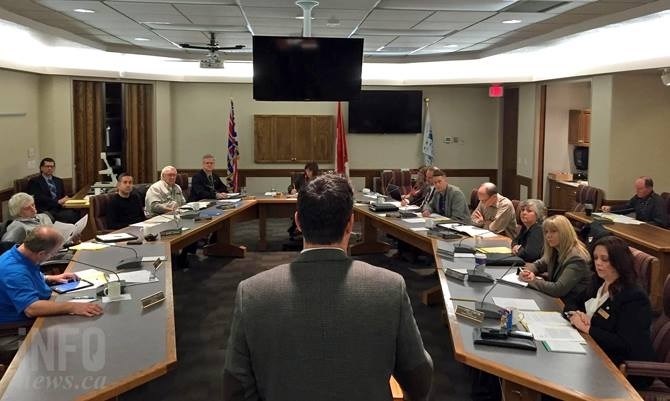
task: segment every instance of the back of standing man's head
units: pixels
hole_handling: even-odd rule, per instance
[[[302,187],[298,196],[297,207],[298,219],[305,241],[312,244],[319,244],[324,245],[336,243],[341,240],[353,212],[353,193],[351,187],[346,179],[335,175],[326,175],[318,177]]]

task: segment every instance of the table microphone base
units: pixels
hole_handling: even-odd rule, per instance
[[[481,282],[492,283],[495,281],[493,277],[489,274],[484,272],[476,272],[478,271],[472,269],[468,269],[467,272],[468,275],[467,278],[469,282]]]
[[[484,318],[496,319],[500,319],[502,315],[505,311],[505,309],[498,306],[492,303],[486,302],[475,302],[475,310],[479,311],[484,313]]]
[[[129,257],[131,258],[122,259],[115,267],[116,271],[134,270],[138,270],[142,269],[142,258],[138,257]]]

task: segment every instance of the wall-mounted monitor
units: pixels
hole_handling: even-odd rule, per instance
[[[405,133],[414,134],[422,132],[422,91],[412,90],[366,90],[360,92],[359,96],[350,100],[349,105],[349,133]]]
[[[253,96],[254,100],[279,101],[345,101],[360,94],[363,50],[363,39],[303,37],[287,37],[253,36]]]

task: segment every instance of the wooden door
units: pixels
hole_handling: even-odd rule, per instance
[[[254,136],[255,140],[254,145],[255,162],[270,162],[274,161],[273,142],[273,137],[274,121],[273,116],[256,115],[254,118]]]

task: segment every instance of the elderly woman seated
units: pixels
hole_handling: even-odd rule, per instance
[[[520,217],[522,224],[521,230],[517,236],[513,241],[512,253],[525,261],[530,263],[534,262],[542,257],[544,248],[544,242],[542,224],[546,216],[547,209],[542,201],[537,199],[528,199],[519,203]]]
[[[37,213],[33,196],[23,192],[20,192],[13,195],[8,202],[8,208],[12,221],[6,228],[6,232],[2,237],[2,241],[13,242],[18,244],[23,242],[29,232],[35,228],[42,225],[53,225],[52,217],[45,213]]]

